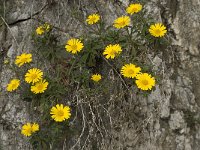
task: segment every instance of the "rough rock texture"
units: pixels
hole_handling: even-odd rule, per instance
[[[129,94],[128,100],[116,103],[114,108],[109,108],[112,119],[112,127],[109,131],[110,136],[104,139],[98,149],[151,150],[200,150],[200,92],[199,88],[200,84],[200,31],[200,0],[150,0],[145,7],[150,13],[154,14],[155,20],[161,21],[167,25],[169,32],[169,36],[172,40],[172,45],[166,50],[157,51],[155,56],[149,55],[151,62],[154,66],[154,70],[163,77],[160,84],[156,86],[156,90],[154,91],[146,98]],[[22,52],[34,50],[34,48],[31,44],[31,34],[38,24],[38,21],[49,22],[57,28],[64,43],[67,37],[78,35],[83,32],[82,25],[69,15],[72,6],[77,5],[83,13],[83,19],[87,13],[95,12],[95,3],[88,0],[49,0],[45,1],[19,0],[0,0],[0,74],[0,144],[4,150],[25,150],[31,147],[26,139],[20,133],[21,125],[32,118],[28,111],[29,104],[21,101],[18,94],[7,94],[5,89],[8,82],[14,75],[10,69],[3,63],[7,58],[12,63],[16,55]],[[103,0],[96,0],[100,11],[102,12],[108,24],[112,22],[115,18],[124,12],[124,9],[130,1],[126,0],[115,1]],[[92,142],[84,149],[93,149]]]

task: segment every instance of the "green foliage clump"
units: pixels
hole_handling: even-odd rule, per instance
[[[73,129],[69,122],[78,118],[82,115],[83,128],[82,133],[85,129],[85,119],[87,114],[87,121],[93,121],[99,131],[97,124],[94,120],[99,117],[99,114],[105,115],[104,114],[109,106],[110,93],[112,93],[110,73],[112,71],[114,78],[117,78],[122,84],[122,88],[125,92],[120,95],[125,95],[126,91],[137,87],[142,90],[136,90],[147,96],[155,86],[155,79],[149,75],[155,75],[152,69],[152,65],[147,64],[148,60],[147,54],[151,51],[155,51],[159,50],[159,47],[165,48],[168,41],[164,38],[160,38],[161,36],[162,31],[152,31],[159,35],[160,37],[154,37],[149,32],[150,27],[153,23],[152,19],[146,18],[146,14],[145,10],[143,10],[133,15],[125,16],[128,18],[116,18],[114,25],[108,26],[100,15],[96,14],[95,13],[96,21],[90,19],[90,15],[86,21],[88,23],[82,22],[87,28],[87,32],[79,37],[78,41],[85,46],[74,54],[69,53],[69,49],[65,47],[67,45],[60,42],[60,36],[56,34],[56,28],[48,24],[38,27],[32,36],[34,48],[35,47],[33,55],[37,59],[37,66],[43,68],[45,73],[44,78],[48,81],[49,85],[45,93],[35,94],[30,91],[30,85],[24,83],[21,89],[22,100],[31,102],[31,107],[30,111],[38,115],[38,122],[40,125],[40,131],[30,136],[30,141],[32,144],[34,149],[53,149],[57,148],[70,138],[73,134],[77,134]],[[72,119],[69,121],[57,122],[53,121],[50,114],[51,108],[57,104],[68,104],[72,109]],[[135,64],[142,72],[139,71],[139,74],[146,73],[149,78],[145,80],[142,89],[137,82],[136,75],[133,77],[128,77],[122,74],[122,67],[126,64]],[[116,43],[122,50],[122,52],[115,51],[114,59],[109,59],[104,56],[108,45],[115,45]],[[24,75],[28,68],[19,71],[14,67],[19,77]],[[91,76],[95,74],[101,75],[99,79],[93,79]],[[158,26],[158,30],[165,28],[164,25]],[[151,83],[151,86],[146,89],[145,85]],[[75,48],[73,46],[72,49],[78,49],[78,43]],[[83,104],[85,108],[85,114],[83,110]],[[114,87],[119,91],[118,86]],[[74,113],[73,108],[76,112],[76,116]],[[100,111],[96,117],[97,111]],[[101,125],[104,121],[98,123]],[[125,74],[129,74],[128,70]],[[136,81],[136,85],[132,84]],[[82,15],[75,15],[79,17]],[[112,51],[108,54],[111,55]],[[121,21],[121,23],[115,23]]]

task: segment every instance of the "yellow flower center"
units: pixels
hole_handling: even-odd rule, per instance
[[[132,13],[133,12],[137,11],[137,8],[133,7],[132,9]]]
[[[12,88],[14,88],[18,85],[15,83],[13,85],[12,83]]]
[[[121,26],[125,26],[126,24],[127,23],[123,20],[124,21],[119,22],[120,27]]]
[[[134,74],[134,70],[133,69],[129,69],[128,72],[130,74]]]
[[[144,85],[148,85],[148,81],[144,79],[143,81],[142,79],[142,84]]]
[[[111,49],[110,54],[111,55],[115,55],[116,53],[117,52],[113,49]]]
[[[27,134],[31,134],[32,130],[33,129],[29,128],[27,130]]]
[[[21,62],[26,62],[27,60],[27,58],[23,58],[22,57]]]
[[[32,79],[36,79],[38,77],[37,74],[32,74],[31,77]]]
[[[91,16],[90,21],[94,22],[96,19],[96,17],[92,17]]]
[[[64,112],[62,110],[58,110],[57,115],[60,117],[64,116]]]
[[[156,29],[155,32],[156,34],[160,34],[161,32],[161,30],[160,29]]]
[[[71,47],[73,50],[77,50],[77,45],[71,45]]]
[[[43,91],[43,85],[41,84],[37,86],[37,89],[41,91],[42,89]]]
[[[98,80],[99,78],[98,77],[94,77],[94,80]]]
[[[44,31],[44,29],[40,27],[41,28],[38,28],[37,32],[38,34],[42,34]]]

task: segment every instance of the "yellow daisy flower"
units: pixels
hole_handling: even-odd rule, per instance
[[[15,64],[19,67],[21,67],[23,64],[32,62],[32,54],[28,54],[25,53],[21,54],[19,57],[18,55],[15,61]]]
[[[165,26],[161,23],[157,23],[155,24],[150,26],[149,31],[152,36],[157,37],[163,37],[166,33],[167,31]]]
[[[29,136],[33,135],[31,134],[37,131],[39,131],[39,125],[36,123],[30,124],[32,123],[29,123],[25,124],[22,126],[21,133],[22,134],[28,137]]]
[[[37,131],[39,131],[39,125],[37,123],[33,123],[32,126],[32,131],[33,133]]]
[[[138,3],[134,4],[130,4],[128,8],[127,6],[126,12],[131,15],[135,13],[139,13],[137,12],[141,11],[142,7],[142,5]]]
[[[73,53],[71,54],[76,54],[76,53],[81,51],[83,48],[84,47],[82,42],[78,39],[71,39],[67,41],[67,45],[65,46],[66,50],[67,51]]]
[[[40,80],[39,82],[35,83],[36,84],[31,86],[31,91],[36,94],[40,93],[44,93],[44,92],[47,88],[48,84],[49,83],[45,81],[47,80]]]
[[[28,137],[29,136],[31,136],[32,132],[32,128],[31,123],[28,123],[22,126],[21,134],[22,134]]]
[[[37,26],[36,32],[38,35],[42,35],[45,31],[46,30],[42,27],[44,26],[39,26],[38,28]]]
[[[28,83],[32,83],[30,82],[35,83],[41,80],[43,76],[43,73],[40,69],[34,68],[30,69],[29,69],[27,73],[25,75],[25,81]]]
[[[12,79],[7,86],[7,91],[11,92],[15,90],[19,87],[20,83],[20,80],[18,79]]]
[[[39,35],[41,35],[45,33],[45,31],[49,31],[50,27],[51,26],[47,23],[46,23],[42,25],[38,27],[37,26],[36,33]]]
[[[141,69],[140,67],[136,67],[135,65],[130,63],[131,64],[126,64],[122,67],[121,72],[121,74],[125,77],[129,78],[133,78],[136,77],[137,74],[140,73]]]
[[[97,23],[100,19],[100,15],[96,14],[92,14],[90,15],[89,15],[86,21],[89,25],[91,25]]]
[[[91,80],[96,81],[94,82],[99,82],[97,81],[101,80],[101,78],[102,78],[100,74],[94,74],[91,76]]]
[[[51,110],[51,112],[50,113],[52,118],[57,122],[61,122],[70,118],[71,114],[70,111],[70,107],[68,106],[63,106],[63,104],[57,104],[56,107],[52,107]]]
[[[155,85],[155,78],[153,77],[150,76],[152,75],[145,73],[141,73],[143,74],[138,74],[136,77],[136,84],[139,89],[146,90],[151,90],[153,86],[154,88]]]
[[[118,18],[114,21],[114,26],[113,24],[114,27],[119,29],[122,28],[126,27],[126,26],[130,25],[130,22],[131,20],[129,16],[122,16]]]
[[[106,55],[106,58],[109,59],[109,58],[113,59],[119,54],[122,52],[122,49],[120,45],[119,44],[111,45],[112,44],[108,45],[105,49],[103,53],[103,55]]]
[[[47,31],[51,30],[50,29],[50,25],[47,23],[46,22],[43,26],[43,28]]]

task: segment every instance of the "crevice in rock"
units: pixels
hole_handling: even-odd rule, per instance
[[[168,5],[170,9],[169,11],[171,14],[172,20],[175,19],[176,15],[178,10],[179,4],[177,0],[170,0],[169,2],[168,0]]]
[[[30,16],[26,18],[16,20],[16,21],[9,23],[7,24],[10,26],[12,26],[22,22],[27,21],[31,19],[35,16],[41,13],[49,4],[45,4],[41,9]]]
[[[172,38],[177,40],[177,38],[175,33],[173,29],[172,27],[171,29],[171,23],[169,21],[169,16],[171,16],[172,20],[176,17],[172,17],[177,15],[173,15],[177,13],[178,12],[171,12],[171,8],[169,6],[169,10],[166,9],[166,6],[164,6],[161,4],[159,4],[160,10],[160,14],[163,22],[167,27],[167,28],[171,30],[168,30],[168,33],[170,33],[170,37],[172,37]],[[178,5],[176,3],[176,10],[175,8],[172,10],[177,11],[178,9],[177,10]]]
[[[1,28],[2,30],[0,45],[0,73],[1,75],[4,59],[4,58],[6,55],[8,50],[11,46],[12,45],[7,42],[6,43],[7,29],[6,25],[3,24]]]
[[[20,19],[8,24],[10,26],[12,26],[22,22],[27,21],[31,19],[32,19],[33,15],[32,18],[30,15],[28,18]]]
[[[7,30],[6,23],[9,26],[13,26],[19,24],[17,23],[21,23],[27,21],[31,19],[33,19],[33,17],[41,13],[47,6],[51,5],[51,3],[48,3],[44,5],[41,9],[30,16],[26,18],[16,20],[16,21],[9,23],[3,22],[0,26],[1,29],[2,27],[2,37],[0,43],[0,73],[1,73],[3,65],[4,58],[6,55],[8,50],[12,45],[7,43],[6,40],[8,30],[7,32]],[[4,18],[0,15],[1,18],[4,19],[6,18]]]

